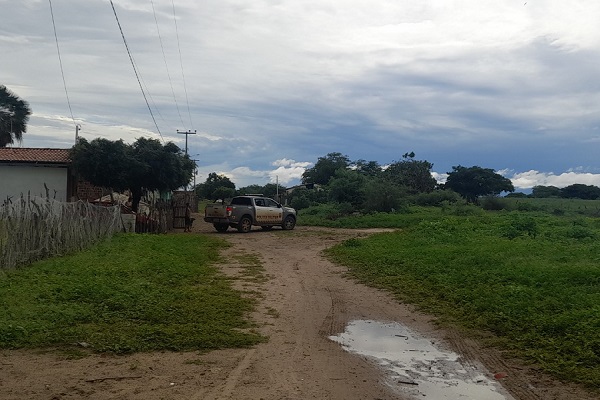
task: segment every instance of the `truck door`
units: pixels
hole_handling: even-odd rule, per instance
[[[254,200],[256,208],[256,218],[258,223],[262,225],[275,225],[281,223],[281,214],[282,210],[279,208],[277,203],[270,199],[264,198],[256,198]]]
[[[269,223],[276,225],[281,224],[283,219],[283,210],[279,204],[273,200],[266,198],[265,201],[265,205],[268,210],[269,216]]]

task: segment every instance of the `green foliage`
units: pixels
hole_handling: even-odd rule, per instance
[[[286,189],[284,186],[271,183],[269,183],[263,186],[259,185],[252,185],[240,188],[237,192],[238,195],[257,194],[261,194],[267,197],[280,201],[279,197],[280,197],[285,193]]]
[[[395,184],[390,181],[382,179],[372,179],[367,182],[365,190],[365,199],[363,209],[367,212],[392,212],[407,206],[406,196],[407,197],[406,189]]]
[[[591,185],[579,184],[572,184],[560,190],[561,197],[566,198],[575,198],[587,200],[594,200],[600,198],[600,188],[596,186]]]
[[[384,177],[397,185],[407,187],[410,193],[425,193],[433,191],[436,185],[436,181],[431,174],[431,169],[433,168],[433,164],[426,161],[419,161],[414,159],[415,154],[411,152],[403,155],[403,160],[394,162],[383,172]]]
[[[439,206],[453,204],[463,201],[459,194],[451,190],[435,190],[427,193],[420,193],[411,197],[412,201],[417,205],[422,206]]]
[[[513,192],[514,188],[510,180],[496,173],[491,169],[474,166],[469,168],[461,166],[453,166],[453,171],[448,173],[448,177],[445,186],[446,187],[458,193],[471,203],[476,203],[480,196],[498,196],[502,191]]]
[[[598,235],[600,224],[596,219],[580,217],[576,219],[518,212],[485,213],[467,216],[441,215],[432,210],[414,209],[408,225],[400,231],[375,235],[369,238],[343,243],[327,252],[335,260],[349,266],[351,273],[364,282],[388,289],[404,301],[415,304],[439,316],[448,323],[459,324],[469,329],[491,332],[496,335],[495,343],[534,363],[561,379],[583,383],[600,388],[600,306],[600,266],[597,261],[600,243],[592,239]],[[386,226],[382,221],[370,220],[372,228]],[[397,217],[387,213],[385,222]],[[506,235],[510,229],[515,235]]]
[[[144,190],[154,190],[163,191],[174,190],[188,184],[191,180],[196,164],[174,144],[169,142],[163,146],[158,140],[142,138],[137,139],[132,145],[125,144],[122,140],[114,141],[98,138],[88,142],[84,139],[79,139],[70,152],[74,172],[96,186],[104,187],[119,191],[131,190],[133,197],[133,209],[136,210]]]
[[[302,176],[302,183],[308,183],[326,185],[335,174],[336,171],[341,169],[344,170],[350,166],[350,161],[348,156],[335,152],[327,154],[325,157],[320,157],[312,168],[306,169]]]
[[[28,103],[21,99],[4,85],[0,85],[0,147],[5,147],[16,142],[20,143],[22,140],[22,136],[26,131],[29,118],[31,114],[31,110]]]
[[[250,326],[244,315],[251,310],[253,303],[232,289],[230,279],[222,275],[212,265],[218,258],[218,251],[226,244],[217,240],[195,235],[120,235],[92,249],[72,256],[51,259],[36,263],[26,269],[18,270],[3,274],[0,283],[0,348],[37,348],[52,347],[69,348],[74,343],[87,342],[93,351],[123,353],[163,350],[179,351],[249,346],[264,339],[241,330]]]
[[[539,228],[536,221],[537,220],[530,216],[524,216],[518,213],[516,213],[511,215],[511,218],[507,220],[507,222],[504,228],[503,236],[509,239],[514,239],[520,236],[525,234],[531,237],[535,238],[539,232]]]
[[[533,187],[531,197],[538,198],[544,198],[561,197],[561,192],[559,188],[554,186],[543,186],[539,185]]]
[[[358,209],[365,202],[365,186],[366,178],[361,174],[352,170],[342,169],[338,169],[330,180],[328,186],[330,199],[338,203],[347,203],[351,204],[353,208]]]
[[[196,195],[200,198],[214,200],[220,199],[220,196],[215,197],[215,193],[220,187],[233,189],[235,192],[235,185],[229,178],[224,175],[220,175],[215,172],[211,172],[208,176],[205,182],[196,186],[195,191]],[[221,192],[218,192],[217,195],[221,195]]]
[[[220,186],[215,189],[215,191],[211,194],[210,199],[217,200],[221,200],[224,202],[226,198],[231,198],[235,196],[235,189],[227,187],[221,186]]]
[[[480,206],[485,210],[492,211],[507,210],[511,209],[512,203],[507,201],[503,198],[495,197],[484,197],[479,200]]]

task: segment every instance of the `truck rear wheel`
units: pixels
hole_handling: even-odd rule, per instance
[[[227,223],[217,223],[213,224],[214,228],[219,232],[223,233],[227,231],[229,226]]]
[[[242,233],[247,233],[251,231],[252,225],[252,221],[249,216],[245,216],[240,219],[240,220],[237,226],[238,231]]]
[[[288,215],[283,222],[282,227],[283,230],[293,230],[295,226],[296,222],[295,218],[291,215]]]

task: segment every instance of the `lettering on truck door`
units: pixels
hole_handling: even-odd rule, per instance
[[[282,223],[283,215],[283,210],[279,205],[278,203],[271,199],[265,199],[265,203],[266,207],[269,211],[269,223],[278,224]]]

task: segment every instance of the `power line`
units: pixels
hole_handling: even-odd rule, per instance
[[[182,76],[185,95],[189,119],[190,121],[190,127],[193,127],[192,119],[190,109],[188,95],[185,78],[183,64],[182,60],[182,56],[179,37],[178,30],[177,20],[175,11],[174,0],[171,0],[172,4],[174,22],[177,40],[179,54],[181,69]]]
[[[53,1],[49,0],[49,3],[53,28],[55,39],[59,62],[62,79],[68,106],[72,120],[76,127],[76,133],[77,131],[77,125],[74,118],[70,101],[67,88],[61,56],[56,27],[53,10],[52,2]]]
[[[130,51],[121,26],[114,4],[112,0],[109,0],[114,14],[123,40],[135,74],[137,80],[141,91],[156,128],[164,143],[164,138],[159,128],[143,88],[140,79],[136,66],[134,62],[133,57]]]
[[[172,93],[175,104],[180,120],[183,126],[184,123],[180,112],[175,93],[167,61],[164,49],[164,47],[160,31],[153,0],[150,0],[151,3],[158,36],[165,65],[166,70]]]

